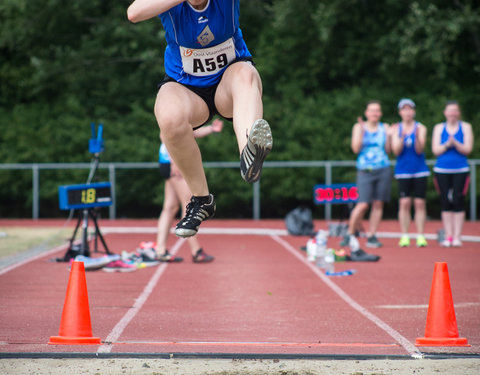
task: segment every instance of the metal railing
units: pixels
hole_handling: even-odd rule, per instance
[[[0,165],[0,170],[32,170],[32,218],[37,220],[40,216],[39,207],[40,171],[43,170],[90,169],[91,163],[6,163]],[[333,168],[355,167],[356,162],[352,160],[346,161],[266,161],[263,168],[324,168],[324,178],[325,184],[332,184],[332,174]],[[158,163],[154,162],[113,162],[111,163],[99,163],[98,169],[107,169],[109,173],[109,181],[111,185],[113,203],[109,208],[109,215],[110,219],[116,219],[116,197],[115,193],[116,179],[116,170],[123,169],[154,169],[158,168]],[[469,220],[474,221],[478,220],[476,211],[477,203],[476,168],[480,163],[480,159],[469,159],[470,171],[470,184],[469,188],[470,200],[470,215]],[[253,193],[252,201],[253,215],[253,219],[257,220],[261,218],[260,205],[260,180],[252,185]],[[204,162],[205,169],[239,169],[239,162]],[[326,204],[325,211],[325,220],[331,220],[331,204]],[[433,165],[436,160],[427,160],[427,165]],[[395,165],[394,160],[391,165]]]

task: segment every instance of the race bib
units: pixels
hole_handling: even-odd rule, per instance
[[[199,49],[193,49],[180,46],[180,51],[184,72],[191,75],[200,77],[212,75],[218,72],[236,59],[234,43],[232,37],[226,41],[214,47]]]

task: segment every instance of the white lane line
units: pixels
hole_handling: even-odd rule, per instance
[[[199,234],[203,234],[216,235],[220,234],[229,235],[266,235],[289,236],[287,229],[262,228],[229,228],[207,227],[205,228],[200,228]],[[101,229],[104,234],[133,234],[153,234],[157,233],[157,227],[106,227]],[[376,237],[383,238],[400,238],[403,234],[400,232],[378,232]],[[480,236],[466,235],[462,235],[461,239],[465,242],[480,242]],[[425,233],[425,238],[436,241],[438,236],[437,234],[431,233]],[[418,235],[414,233],[409,233],[410,237],[415,239]],[[174,227],[169,232],[174,233]]]
[[[398,332],[362,306],[354,300],[329,278],[320,271],[317,267],[313,265],[291,245],[283,239],[277,236],[273,235],[271,237],[293,255],[308,267],[329,287],[341,298],[349,305],[375,324],[389,335],[405,349],[412,357],[419,358],[423,356],[419,350],[407,339]]]
[[[140,310],[157,284],[160,278],[166,270],[168,263],[164,263],[159,266],[142,292],[133,305],[114,327],[105,340],[105,343],[98,348],[97,353],[109,353],[113,348],[113,343],[117,342],[119,338],[132,319],[133,319]],[[176,254],[183,243],[186,239],[180,238],[173,246],[170,252],[173,256]]]
[[[17,263],[15,263],[4,268],[0,270],[0,275],[2,275],[19,267],[23,265],[27,264],[40,258],[46,257],[55,253],[62,250],[66,250],[68,248],[69,244],[65,244],[58,246],[45,252],[42,252],[36,255],[20,261]]]
[[[429,307],[428,304],[420,304],[416,305],[381,305],[375,306],[376,308],[385,309],[426,309]],[[465,302],[463,303],[454,303],[454,308],[460,308],[473,307],[480,306],[480,302]]]

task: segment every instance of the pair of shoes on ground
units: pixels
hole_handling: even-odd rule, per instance
[[[260,119],[253,124],[247,139],[247,144],[242,151],[240,159],[240,170],[242,178],[246,181],[250,183],[256,182],[260,178],[263,164],[266,157],[272,149],[273,141],[270,127],[267,121]],[[204,221],[214,216],[216,207],[215,200],[211,193],[207,196],[192,196],[190,203],[187,205],[185,217],[178,223],[175,230],[175,234],[180,237],[187,237],[194,236],[198,231],[200,224]]]
[[[444,240],[439,244],[443,247],[461,247],[462,245],[462,244],[461,240],[455,240],[452,238],[448,238]]]
[[[410,246],[410,239],[408,235],[403,235],[400,239],[398,245],[401,247],[406,247]],[[426,247],[428,243],[423,235],[418,235],[416,239],[416,246],[419,247]]]
[[[214,258],[213,256],[209,255],[201,248],[196,251],[195,255],[192,255],[192,261],[195,263],[206,263],[211,262],[215,259]],[[166,262],[170,263],[175,262],[180,262],[184,259],[180,257],[176,257],[171,254],[170,254],[168,250],[166,250],[164,254],[158,254],[157,259],[162,262]]]

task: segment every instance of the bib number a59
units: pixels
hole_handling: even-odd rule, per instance
[[[191,49],[183,47],[180,47],[180,51],[182,59],[183,67],[184,72],[194,76],[206,76],[214,74],[218,72],[236,59],[235,50],[233,40],[230,39],[225,42],[213,47],[201,49]]]

